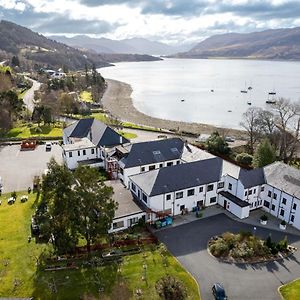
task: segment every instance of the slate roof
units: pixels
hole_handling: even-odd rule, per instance
[[[274,187],[283,191],[300,199],[300,170],[297,169],[281,162],[276,162],[265,167],[264,166],[264,171],[267,184],[269,184]]]
[[[177,138],[167,139],[154,141],[137,143],[133,144],[129,153],[122,161],[126,167],[123,168],[130,168],[142,165],[145,165],[178,159],[180,159],[183,151],[184,143],[181,139]]]
[[[140,188],[150,196],[153,196],[181,190],[216,182],[220,180],[222,169],[222,159],[218,158],[212,158],[205,160],[199,161],[177,165],[159,169],[136,175],[130,176],[131,180],[137,184]]]
[[[239,179],[245,188],[249,188],[264,184],[266,183],[265,177],[264,174],[264,170],[261,168],[250,170],[242,169],[241,167],[239,174]]]
[[[123,144],[131,142],[123,137],[111,128],[105,124],[93,118],[88,118],[86,119],[82,119],[72,124],[65,129],[64,130],[64,134],[69,138],[83,138],[88,137],[97,147],[101,146],[108,147]]]
[[[219,194],[231,201],[240,207],[245,207],[250,206],[250,204],[242,200],[228,192],[224,191],[220,191],[222,192],[219,192]]]

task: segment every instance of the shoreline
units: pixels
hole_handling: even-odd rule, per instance
[[[101,100],[104,109],[110,112],[115,117],[119,118],[121,121],[133,123],[146,126],[176,131],[179,129],[182,132],[189,132],[195,134],[210,134],[216,130],[223,135],[229,135],[240,138],[245,136],[245,131],[234,129],[218,127],[213,125],[198,123],[192,123],[180,121],[167,120],[149,116],[139,111],[134,107],[131,95],[133,90],[131,86],[127,83],[111,79],[105,79],[107,83],[107,88]]]

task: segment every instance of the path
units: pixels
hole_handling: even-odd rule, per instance
[[[26,79],[31,81],[33,84],[31,88],[26,92],[23,98],[23,101],[27,108],[30,112],[33,112],[34,108],[34,92],[40,89],[41,83],[28,77],[25,77]]]

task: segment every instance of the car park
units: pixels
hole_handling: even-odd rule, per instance
[[[226,293],[224,287],[219,283],[215,283],[212,288],[212,292],[214,296],[215,300],[226,300],[229,298],[226,295]]]

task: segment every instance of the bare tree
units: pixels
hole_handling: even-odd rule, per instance
[[[279,129],[281,134],[280,137],[280,145],[279,154],[282,159],[287,162],[293,158],[299,141],[300,129],[300,105],[298,101],[298,103],[294,103],[289,100],[284,98],[280,98],[273,106],[276,113],[276,124]]]
[[[259,138],[261,134],[261,128],[260,121],[259,123],[260,117],[261,109],[256,107],[250,107],[243,115],[243,119],[241,123],[239,124],[247,131],[249,138],[249,142],[248,142],[250,153],[253,154],[254,150],[254,145],[257,141]]]

